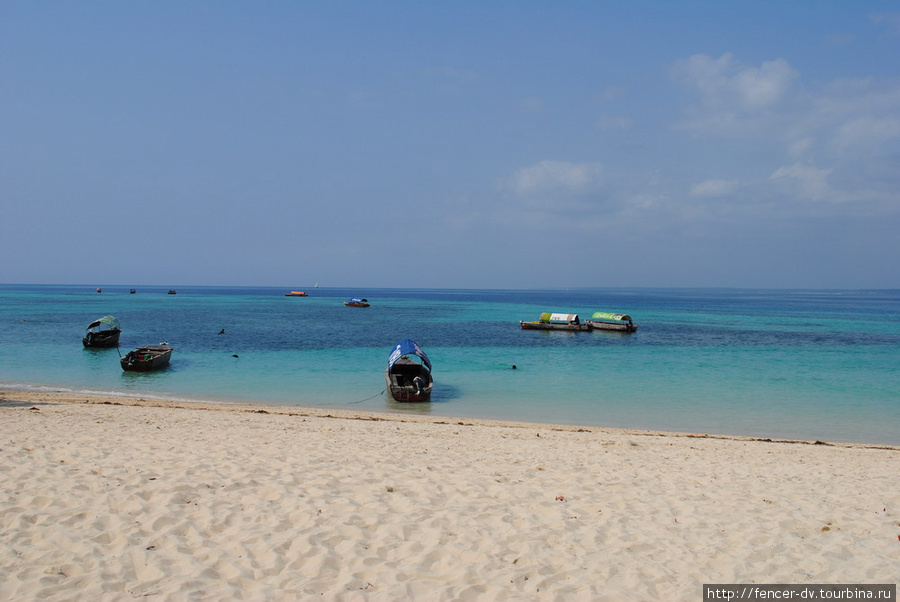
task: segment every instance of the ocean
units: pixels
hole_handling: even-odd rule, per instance
[[[900,445],[900,290],[579,289],[561,290],[307,289],[309,297],[285,297],[286,287],[178,287],[175,295],[167,294],[169,287],[131,286],[74,286],[0,285],[0,387],[40,390],[89,391],[116,395],[292,405],[445,416],[759,437]],[[393,346],[403,338],[415,339],[431,358],[435,385],[430,404],[399,404],[384,393],[384,369]],[[636,333],[521,331],[519,320],[535,320],[545,311],[576,313],[585,319],[597,310],[629,313],[639,327]],[[170,367],[155,373],[124,373],[118,355],[133,347],[163,341],[175,347]],[[109,313],[121,322],[120,349],[84,349],[80,340],[90,322]],[[342,303],[351,297],[366,297],[371,308],[347,308]]]

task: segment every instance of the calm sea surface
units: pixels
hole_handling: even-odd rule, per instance
[[[820,291],[681,289],[608,289],[509,291],[309,288],[309,298],[284,297],[287,289],[253,288],[180,287],[176,296],[161,287],[139,287],[133,296],[125,286],[105,286],[99,295],[91,286],[0,286],[0,386],[5,387],[252,402],[662,430],[900,445],[900,291]],[[396,404],[384,392],[383,372],[392,347],[402,338],[414,338],[431,357],[436,383],[431,404]],[[80,342],[88,323],[108,313],[118,318],[122,327],[121,350],[167,340],[175,349],[170,368],[152,374],[123,373],[116,349],[86,350]],[[640,328],[635,334],[522,331],[518,320],[533,320],[546,310],[588,316],[598,310],[629,313]],[[342,306],[349,297],[367,297],[373,307],[362,309]]]

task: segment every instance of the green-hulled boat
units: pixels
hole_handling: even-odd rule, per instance
[[[582,323],[578,315],[574,314],[554,313],[546,312],[541,314],[540,319],[536,321],[520,321],[520,326],[522,329],[543,330],[586,331],[592,330],[592,326],[587,323]]]
[[[593,329],[600,330],[627,332],[636,332],[637,326],[633,324],[632,318],[626,314],[606,312],[596,312],[585,322],[591,325]]]

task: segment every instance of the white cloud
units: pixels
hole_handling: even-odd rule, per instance
[[[781,59],[763,62],[758,66],[741,66],[730,53],[716,58],[705,55],[694,55],[676,63],[672,72],[690,93],[685,119],[675,128],[697,134],[697,139],[709,148],[722,141],[727,141],[724,157],[741,152],[748,168],[755,165],[754,172],[741,173],[738,193],[760,192],[751,199],[761,199],[774,192],[782,210],[792,201],[794,211],[822,215],[835,210],[834,204],[853,202],[856,212],[893,213],[900,209],[900,171],[895,167],[900,153],[900,77],[845,78],[822,82],[811,81],[802,86],[797,72]],[[695,199],[718,196],[723,183],[711,180],[693,185],[689,190]],[[763,208],[764,204],[748,201],[747,207]],[[815,208],[810,204],[797,201],[817,201]]]
[[[798,163],[793,165],[780,167],[769,178],[774,181],[780,181],[786,185],[786,191],[802,198],[817,201],[837,200],[828,181],[832,169],[818,169],[810,165],[805,165]]]
[[[546,230],[584,230],[590,223],[590,217],[601,211],[610,211],[609,204],[614,202],[615,196],[609,175],[602,164],[594,162],[570,162],[551,160],[544,160],[516,171],[499,181],[500,194],[487,202],[472,208],[472,217],[478,221],[508,225],[515,224],[525,227]],[[617,209],[623,209],[620,202]]]
[[[792,158],[852,167],[858,171],[859,167],[871,161],[880,161],[897,152],[896,144],[900,139],[900,80],[890,79],[860,78],[835,80],[814,94],[806,94],[791,121],[791,125],[783,134]]]
[[[815,140],[811,137],[798,137],[788,142],[787,155],[794,159],[799,159],[806,155],[814,148]]]
[[[900,139],[900,117],[884,118],[869,116],[864,116],[841,124],[837,129],[834,141],[838,148],[844,149],[851,147],[878,145],[893,139]]]
[[[804,121],[808,123],[841,123],[865,115],[900,116],[900,81],[893,79],[877,80],[873,78],[859,78],[857,79],[839,79],[830,83],[817,93],[809,95],[804,112],[809,114],[810,119]]]
[[[852,203],[855,215],[888,215],[900,212],[900,174],[893,165],[900,152],[900,78],[863,78],[801,83],[799,74],[782,58],[750,66],[741,64],[730,54],[719,56],[696,55],[679,62],[674,71],[691,93],[690,119],[681,129],[706,134],[682,145],[687,154],[698,148],[703,154],[690,161],[674,161],[683,168],[677,173],[656,163],[623,167],[611,156],[610,163],[545,160],[515,170],[501,180],[501,194],[478,207],[479,219],[551,229],[603,228],[626,222],[648,228],[677,223],[736,222],[741,220],[837,216]],[[596,130],[611,131],[635,127],[630,120],[611,111],[594,118]],[[731,179],[708,177],[710,172],[735,174]]]
[[[882,181],[872,178],[863,178],[861,182],[845,176],[841,178],[840,168],[818,168],[808,163],[796,163],[780,167],[771,174],[769,181],[777,191],[791,199],[802,201],[813,201],[815,208],[809,203],[796,203],[791,207],[781,204],[781,211],[790,210],[795,215],[836,215],[835,211],[840,211],[843,216],[847,210],[846,204],[852,203],[854,215],[885,216],[897,213],[900,208],[900,197],[895,188],[890,185],[891,179]]]
[[[732,81],[739,101],[747,108],[755,110],[773,105],[783,98],[789,89],[793,81],[799,74],[789,66],[782,58],[774,61],[763,62],[760,68],[745,68],[733,76]]]
[[[760,67],[742,66],[736,63],[732,54],[725,54],[717,59],[704,55],[695,55],[677,62],[672,70],[675,77],[687,87],[697,92],[700,104],[707,108],[728,111],[757,111],[771,107],[787,95],[794,81],[799,75],[784,59],[763,62]]]
[[[691,186],[690,192],[692,196],[699,197],[721,197],[733,194],[739,188],[739,183],[735,181],[713,179],[698,183]]]
[[[574,163],[546,160],[531,166],[520,169],[511,175],[506,182],[506,187],[521,195],[529,195],[537,193],[556,192],[571,194],[585,192],[598,184],[603,174],[603,166],[598,163]]]

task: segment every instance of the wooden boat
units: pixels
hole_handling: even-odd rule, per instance
[[[154,345],[138,347],[134,350],[127,353],[120,361],[123,370],[128,371],[149,371],[161,369],[169,365],[170,360],[173,349],[166,343],[161,343],[158,345]]]
[[[592,325],[587,323],[582,323],[577,314],[569,314],[545,312],[541,314],[540,319],[536,321],[520,321],[521,329],[546,330],[581,331],[588,331],[592,330]]]
[[[82,340],[84,348],[102,348],[117,347],[121,331],[119,327],[119,322],[114,316],[107,315],[89,324],[86,329],[87,331]]]
[[[354,298],[344,302],[344,305],[348,307],[370,307],[369,303],[366,298],[359,299],[361,298]]]
[[[637,326],[633,324],[632,318],[628,315],[608,312],[595,312],[590,319],[585,321],[589,324],[596,330],[600,330],[626,332],[636,332]]]
[[[385,373],[386,386],[394,400],[402,402],[429,402],[433,386],[430,360],[418,344],[409,339],[404,339],[397,344],[391,353]]]
[[[304,297],[308,296],[306,292],[304,291],[292,291],[288,293],[284,293],[284,296],[293,297]]]
[[[173,295],[177,294],[177,293],[176,289],[170,289],[168,292],[169,295]]]

